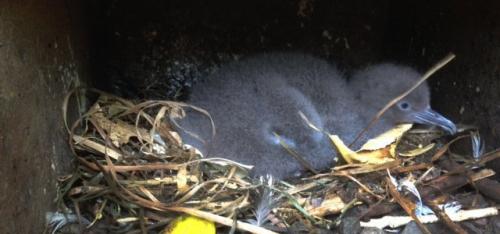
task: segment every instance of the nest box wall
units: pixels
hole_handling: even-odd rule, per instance
[[[2,181],[0,188],[0,215],[5,218],[0,219],[0,233],[42,233],[45,227],[45,215],[47,211],[54,211],[55,205],[57,176],[63,175],[65,170],[71,167],[72,156],[67,145],[67,136],[62,120],[61,106],[64,96],[73,86],[86,84],[92,70],[89,61],[90,56],[89,31],[91,21],[84,14],[89,7],[85,1],[78,2],[52,1],[0,1],[0,177]]]

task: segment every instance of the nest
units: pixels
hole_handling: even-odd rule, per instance
[[[413,220],[422,232],[431,233],[430,227],[424,224],[438,221],[456,233],[467,233],[466,228],[456,222],[498,215],[496,203],[500,197],[500,184],[490,177],[496,173],[485,167],[485,163],[500,157],[500,150],[484,154],[481,150],[481,139],[475,130],[465,130],[451,138],[442,137],[439,132],[428,130],[410,130],[402,138],[391,145],[395,150],[391,158],[380,163],[349,163],[335,167],[329,171],[292,181],[276,181],[269,177],[254,179],[245,174],[246,169],[235,162],[200,157],[193,149],[185,149],[175,127],[175,119],[184,117],[186,107],[210,115],[201,109],[182,103],[170,101],[148,101],[136,103],[94,90],[86,90],[99,93],[99,98],[80,118],[69,125],[66,115],[70,98],[76,91],[66,97],[64,111],[70,146],[76,158],[76,166],[73,173],[60,178],[58,195],[59,212],[49,215],[50,232],[175,233],[176,228],[181,228],[179,224],[193,217],[199,218],[220,231],[243,231],[255,233],[268,233],[283,232],[306,233],[334,230],[344,233],[355,233],[364,228],[393,229],[400,230]],[[451,145],[467,138],[472,139],[473,150],[471,155],[458,155],[449,150]],[[479,224],[471,221],[465,226],[470,230],[474,227],[483,231],[494,231],[495,216]]]

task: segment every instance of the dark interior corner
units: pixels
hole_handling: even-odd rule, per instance
[[[433,106],[456,122],[479,126],[488,150],[500,147],[500,42],[500,4],[495,1],[472,2],[468,1],[395,1],[389,0],[369,2],[359,0],[351,1],[302,0],[288,1],[271,0],[235,1],[182,0],[164,1],[48,1],[32,0],[25,3],[6,1],[0,3],[0,154],[2,161],[0,174],[4,179],[0,196],[0,212],[5,219],[0,220],[1,233],[37,233],[44,229],[44,215],[54,207],[56,179],[71,167],[71,155],[67,147],[67,138],[61,115],[61,107],[64,96],[71,88],[82,85],[99,88],[128,98],[175,98],[183,100],[189,93],[189,86],[215,69],[222,63],[253,53],[277,51],[303,51],[334,61],[347,72],[372,63],[388,61],[412,65],[422,72],[450,52],[456,53],[457,58],[431,78]]]

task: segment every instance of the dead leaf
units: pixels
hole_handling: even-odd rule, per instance
[[[407,131],[412,127],[412,124],[400,124],[393,128],[372,139],[368,140],[358,151],[367,150],[375,150],[383,148],[395,142]]]
[[[131,137],[138,137],[138,132],[142,138],[146,138],[145,140],[152,143],[149,133],[144,129],[138,128],[123,121],[119,120],[115,120],[116,122],[109,120],[104,114],[98,104],[92,107],[93,113],[89,118],[93,119],[98,126],[107,132],[110,139],[113,144],[117,147],[119,147],[124,144],[128,143]]]
[[[177,188],[179,193],[182,194],[188,191],[190,188],[187,183],[188,179],[188,172],[186,168],[187,167],[184,167],[180,168],[177,174],[177,179],[176,177],[177,183]]]
[[[390,147],[388,147],[381,149],[370,151],[362,151],[356,152],[348,148],[340,138],[336,135],[328,135],[337,149],[341,155],[347,163],[355,163],[355,162],[371,164],[381,164],[395,160],[390,156]]]
[[[310,214],[317,217],[323,217],[327,215],[340,213],[346,206],[346,205],[338,195],[335,194],[329,195],[321,202],[322,203],[318,206],[313,206],[308,202],[307,201],[304,207],[308,212]]]
[[[370,164],[381,164],[389,162],[394,161],[395,151],[398,142],[402,135],[412,127],[412,124],[401,124],[392,129],[387,131],[380,135],[375,138],[369,140],[362,146],[360,150],[354,151],[347,147],[343,141],[336,135],[329,135],[331,140],[341,155],[347,163],[354,163],[356,162]]]
[[[112,158],[116,160],[121,160],[123,156],[122,155],[122,154],[106,146],[99,143],[83,137],[77,135],[73,135],[73,140],[75,143],[75,145],[79,145],[84,147],[88,149],[93,149],[93,150],[107,155]]]

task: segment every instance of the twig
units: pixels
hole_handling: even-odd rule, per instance
[[[441,221],[451,230],[455,233],[460,234],[465,234],[467,233],[460,225],[453,222],[447,213],[443,210],[439,208],[438,204],[436,204],[436,202],[429,200],[425,199],[425,204],[432,209],[432,210]]]
[[[352,176],[346,173],[346,174],[342,176],[344,176],[348,178],[360,186],[363,190],[367,192],[373,196],[379,198],[377,199],[382,200],[385,198],[381,196],[376,194],[372,191],[365,185],[358,180]]]
[[[449,193],[470,183],[478,181],[494,175],[493,171],[487,169],[483,169],[485,170],[469,175],[464,175],[467,173],[458,174],[452,173],[448,173],[436,178],[431,181],[429,181],[426,185],[419,189],[421,192],[422,197],[434,197],[440,194]]]
[[[399,166],[393,169],[391,169],[391,173],[397,174],[400,173],[405,173],[419,170],[428,169],[433,167],[433,165],[429,163],[418,163],[420,164],[416,164],[404,167],[403,166]]]
[[[427,234],[431,234],[431,233],[415,214],[414,210],[415,209],[409,206],[412,205],[411,201],[410,201],[402,196],[401,195],[397,190],[395,186],[392,183],[389,177],[386,178],[386,183],[389,189],[389,191],[392,196],[401,207],[405,210],[407,214],[411,216],[411,219],[413,219],[419,227],[422,232]]]
[[[477,163],[481,164],[484,164],[490,161],[494,160],[498,158],[500,158],[500,149],[495,149],[494,151],[487,153],[483,155],[481,160]]]
[[[463,136],[459,136],[448,142],[445,145],[438,149],[438,150],[433,156],[431,160],[433,162],[441,158],[448,150],[451,145],[452,144],[457,141],[464,138],[469,137],[469,135],[461,135]]]

